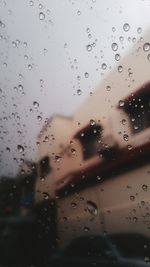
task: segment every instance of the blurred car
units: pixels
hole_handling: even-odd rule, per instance
[[[105,235],[101,235],[99,236],[82,236],[73,240],[65,249],[58,253],[53,256],[50,261],[50,266],[58,267],[71,266],[85,267],[92,266],[100,266],[111,267],[115,266],[122,267],[135,267],[133,266],[139,267],[143,267],[150,266],[150,263],[146,262],[146,261],[135,258],[129,258],[121,256],[120,252],[119,251],[115,245],[110,239],[110,238]]]

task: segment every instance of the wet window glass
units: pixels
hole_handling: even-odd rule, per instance
[[[53,1],[45,0],[0,0],[0,266],[5,267],[11,266],[15,267],[98,266],[140,266],[144,267],[150,266],[150,102],[150,0],[144,0],[57,0]]]

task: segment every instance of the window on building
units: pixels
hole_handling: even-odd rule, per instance
[[[76,136],[80,141],[82,145],[83,149],[83,157],[85,160],[90,158],[91,157],[95,155],[99,152],[99,148],[101,144],[102,130],[101,126],[97,124],[93,124],[95,125],[87,125],[89,126],[82,130],[84,131],[78,133]]]
[[[51,170],[49,157],[47,156],[43,158],[42,159],[40,162],[40,174],[41,176],[45,176],[49,174]]]
[[[132,133],[135,134],[142,131],[147,128],[150,127],[150,83],[148,83],[137,91],[135,94],[133,94],[126,99],[125,98],[124,105],[122,105],[122,107],[127,114],[130,120]]]

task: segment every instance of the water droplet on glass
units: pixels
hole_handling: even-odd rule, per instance
[[[9,152],[10,152],[10,148],[8,147],[6,147],[6,151]]]
[[[116,54],[115,56],[115,60],[118,61],[120,60],[120,54]]]
[[[130,145],[128,145],[128,150],[132,150],[132,146]]]
[[[121,36],[119,38],[120,42],[123,42],[124,38],[125,37]]]
[[[28,56],[26,55],[24,55],[24,59],[27,60],[28,58]]]
[[[49,137],[47,136],[45,136],[45,142],[48,142],[49,141]]]
[[[38,108],[39,107],[39,103],[35,101],[33,103],[34,108]]]
[[[138,128],[138,125],[134,125],[134,129],[137,130],[138,130],[139,126]]]
[[[45,18],[45,14],[42,12],[39,13],[39,18],[40,20],[44,20]]]
[[[92,49],[92,46],[91,45],[87,45],[86,48],[89,53]]]
[[[139,27],[138,26],[137,31],[139,34],[142,33],[142,29],[143,28]]]
[[[25,42],[23,43],[24,47],[27,47],[27,42]]]
[[[82,91],[79,89],[78,88],[77,93],[79,96],[82,94]]]
[[[79,9],[77,12],[78,17],[79,16],[81,15],[81,11]]]
[[[119,107],[123,107],[124,105],[125,104],[123,100],[120,100],[119,103]]]
[[[61,158],[61,156],[57,155],[55,155],[55,160],[58,162],[60,162]]]
[[[150,62],[150,54],[149,55],[148,53],[147,58]]]
[[[109,91],[111,90],[111,86],[106,86],[106,90]]]
[[[74,202],[72,202],[71,205],[72,208],[76,208],[77,204]]]
[[[118,66],[118,71],[120,74],[123,70],[123,67],[121,66],[122,65]]]
[[[86,79],[87,78],[89,77],[89,73],[87,72],[86,71],[84,75]]]
[[[150,50],[150,43],[145,43],[143,46],[143,50],[146,52]]]
[[[15,43],[13,40],[12,45],[13,48],[17,47],[16,41]]]
[[[135,200],[135,197],[134,196],[130,196],[130,200],[133,201]]]
[[[95,122],[92,118],[90,121],[90,125],[93,126],[95,125]]]
[[[89,232],[90,230],[90,228],[86,226],[85,225],[84,230],[85,232]]]
[[[46,200],[50,199],[49,198],[49,194],[47,192],[43,192],[43,198]]]
[[[144,191],[147,191],[148,187],[145,183],[144,185],[143,183],[142,188]]]
[[[43,6],[40,2],[39,7],[40,10],[41,8],[42,10]]]
[[[104,62],[101,66],[101,67],[104,71],[107,67],[107,66]]]
[[[22,145],[18,145],[17,148],[20,153],[24,152],[24,147]]]
[[[32,65],[30,64],[28,64],[28,69],[31,70],[32,69]]]
[[[112,45],[111,46],[113,51],[117,51],[118,49],[118,44],[116,43],[112,43]]]
[[[138,218],[137,217],[133,217],[133,221],[136,222],[138,221]]]
[[[123,137],[124,140],[127,141],[129,140],[129,136],[126,134],[124,134]]]
[[[99,182],[102,178],[103,177],[98,176],[96,177]]]
[[[71,152],[74,156],[76,154],[76,150],[73,148],[71,148]]]
[[[112,27],[112,31],[115,32],[116,30],[116,28],[114,27]]]
[[[42,118],[39,114],[37,117],[38,121],[41,121],[42,119]]]
[[[35,3],[31,0],[29,3],[30,6],[33,6],[34,4]]]
[[[90,214],[96,216],[98,213],[97,205],[93,202],[91,201],[87,201],[87,209]]]
[[[122,121],[121,121],[124,126],[126,123],[126,119],[122,119]]]
[[[20,83],[18,86],[19,91],[22,92],[23,91],[23,87]]]
[[[126,22],[123,26],[123,30],[126,32],[130,30],[130,25],[127,23]]]

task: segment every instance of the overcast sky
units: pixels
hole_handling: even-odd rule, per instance
[[[45,119],[57,113],[69,116],[73,114],[86,98],[117,63],[115,56],[116,53],[120,54],[120,60],[134,44],[138,38],[142,37],[150,25],[150,0],[78,0],[45,0],[39,1],[35,0],[31,1],[25,0],[0,0],[0,115],[0,176],[5,175],[11,176],[15,174],[22,159],[35,160],[37,151],[36,140],[37,135],[44,124]],[[112,49],[112,42],[117,42],[118,49],[115,53]],[[125,23],[129,24],[128,31],[124,26]]]

